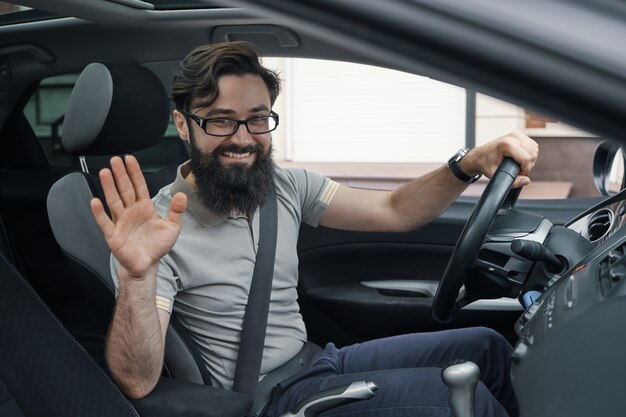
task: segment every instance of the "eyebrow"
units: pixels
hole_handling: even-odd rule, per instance
[[[266,106],[264,105],[260,105],[258,106],[253,108],[248,112],[253,113],[261,111],[266,111],[270,109]]]
[[[211,116],[218,115],[231,115],[235,113],[235,111],[231,109],[217,108],[216,108],[204,113],[204,117],[207,118]],[[262,111],[266,111],[270,109],[265,105],[260,105],[255,107],[254,107],[249,110],[249,113],[254,113]]]
[[[216,108],[204,113],[204,117],[207,117],[215,115],[226,115],[235,114],[234,110],[228,109]]]

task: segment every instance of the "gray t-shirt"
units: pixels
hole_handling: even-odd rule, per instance
[[[178,191],[185,193],[188,198],[188,205],[183,217],[183,225],[179,238],[169,254],[161,259],[157,280],[157,307],[171,312],[173,308],[196,342],[216,386],[231,389],[237,360],[242,323],[255,262],[259,236],[259,211],[249,219],[244,216],[219,216],[204,208],[193,187],[184,180],[189,167],[185,163],[179,168],[176,180],[161,190],[153,200],[158,213],[165,218],[172,196]],[[278,230],[273,284],[261,371],[262,376],[282,365],[300,350],[307,338],[306,331],[297,303],[298,259],[296,245],[301,221],[316,227],[339,185],[324,177],[299,169],[284,169],[277,167],[275,171],[275,182],[278,205]],[[117,261],[112,258],[112,268],[116,289],[118,285],[116,275]]]

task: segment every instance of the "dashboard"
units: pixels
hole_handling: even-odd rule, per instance
[[[593,249],[565,273],[551,277],[540,296],[525,311],[515,325],[519,338],[512,357],[512,377],[522,417],[565,416],[614,416],[626,414],[626,406],[623,395],[626,384],[626,259],[626,193],[622,192],[584,213],[567,226],[593,245]]]

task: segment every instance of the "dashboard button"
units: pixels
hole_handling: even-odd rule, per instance
[[[571,309],[575,304],[578,296],[577,293],[576,277],[573,275],[569,277],[565,287],[565,292],[564,309]]]

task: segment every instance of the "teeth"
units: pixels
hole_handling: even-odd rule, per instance
[[[223,155],[233,158],[242,159],[247,157],[250,156],[250,152],[244,153],[238,153],[228,152],[224,152]]]

